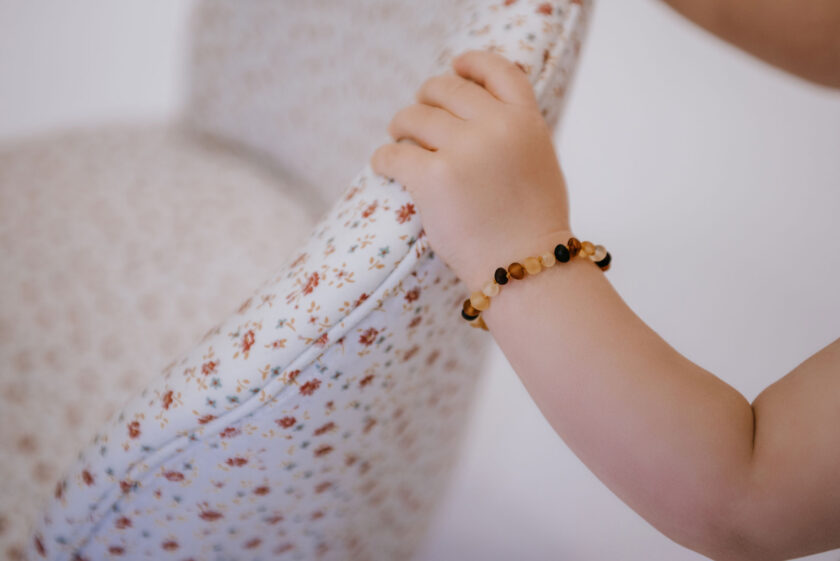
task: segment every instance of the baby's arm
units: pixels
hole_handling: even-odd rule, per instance
[[[642,321],[619,296],[602,272],[588,259],[575,259],[504,287],[483,316],[494,338],[557,433],[598,477],[637,512],[675,541],[717,559],[781,559],[840,546],[840,486],[836,475],[840,467],[840,339],[767,389],[752,405],[732,387],[679,354]],[[413,193],[431,245],[472,291],[479,290],[497,267],[548,251],[571,236],[565,186],[547,128],[525,74],[501,56],[472,50],[453,61],[456,73],[430,78],[418,92],[418,103],[398,112],[388,130],[397,139],[409,138],[418,144],[399,142],[381,146],[372,158],[373,169],[402,183]],[[597,232],[579,234],[597,239]]]
[[[832,0],[664,0],[689,19],[725,40],[770,63],[802,77],[826,85],[840,88],[840,2]]]

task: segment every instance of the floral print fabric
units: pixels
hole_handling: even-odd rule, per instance
[[[375,174],[366,166],[287,264],[187,355],[175,361],[106,425],[54,491],[54,497],[31,539],[30,554],[33,558],[66,559],[150,558],[163,559],[408,559],[444,486],[468,412],[487,337],[461,322],[457,312],[465,295],[463,286],[428,247],[416,209],[404,188]],[[547,119],[554,123],[580,40],[582,4],[578,2],[501,1],[479,3],[466,12],[467,20],[436,62],[442,66],[463,48],[494,48],[517,62],[531,76]]]

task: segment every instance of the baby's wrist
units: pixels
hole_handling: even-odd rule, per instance
[[[474,253],[475,258],[466,262],[456,272],[471,293],[484,290],[487,285],[495,282],[495,274],[497,269],[502,268],[506,270],[512,263],[518,263],[524,267],[524,261],[529,258],[535,258],[542,268],[545,261],[550,261],[558,244],[567,244],[569,239],[575,236],[567,226],[530,236],[511,236],[504,241],[480,251]]]

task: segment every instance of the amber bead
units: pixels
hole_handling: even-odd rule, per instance
[[[535,275],[539,273],[542,268],[539,259],[535,257],[529,257],[523,260],[522,264],[529,275]]]
[[[472,328],[473,327],[482,329],[486,331],[489,331],[483,319],[484,318],[479,317],[476,321],[472,322],[471,323]]]
[[[597,261],[596,264],[599,268],[605,271],[609,268],[611,261],[611,255],[608,251],[605,256],[602,260]]]
[[[490,304],[490,300],[480,291],[476,291],[470,295],[470,302],[475,309],[479,311],[483,311],[488,308]]]
[[[541,265],[545,268],[549,268],[554,266],[557,261],[555,255],[551,252],[546,252],[540,256],[540,261]]]
[[[468,297],[464,302],[464,307],[461,311],[461,314],[466,320],[468,315],[470,319],[474,319],[481,315],[481,312],[480,312],[474,308]]]
[[[568,250],[570,255],[570,257],[574,257],[578,255],[580,251],[581,247],[581,242],[577,238],[573,237],[568,240],[567,245]]]
[[[570,261],[570,251],[567,247],[562,244],[558,244],[554,250],[554,255],[557,261],[564,263]]]
[[[509,275],[513,278],[518,280],[524,278],[526,272],[524,267],[519,262],[514,262],[508,266],[507,270]]]
[[[592,243],[588,241],[584,241],[581,245],[580,256],[582,257],[586,256],[587,257],[593,254],[595,247]]]
[[[498,295],[500,288],[498,284],[494,281],[488,281],[482,289],[483,294],[488,297],[493,297]]]
[[[598,262],[605,258],[607,252],[606,248],[602,245],[595,245],[593,253],[588,257],[593,261]]]

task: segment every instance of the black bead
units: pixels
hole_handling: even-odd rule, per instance
[[[601,261],[596,262],[597,266],[602,269],[606,268],[610,264],[611,260],[611,255],[608,251],[606,255]]]
[[[566,246],[562,244],[558,244],[554,250],[554,255],[558,262],[564,263],[570,261],[570,254],[569,250]]]
[[[502,285],[506,284],[509,279],[508,274],[505,268],[500,267],[496,269],[494,275],[494,279],[498,285]]]
[[[462,309],[461,312],[462,317],[466,320],[469,321],[475,320],[478,316],[479,315],[472,316],[467,314],[465,310]]]

